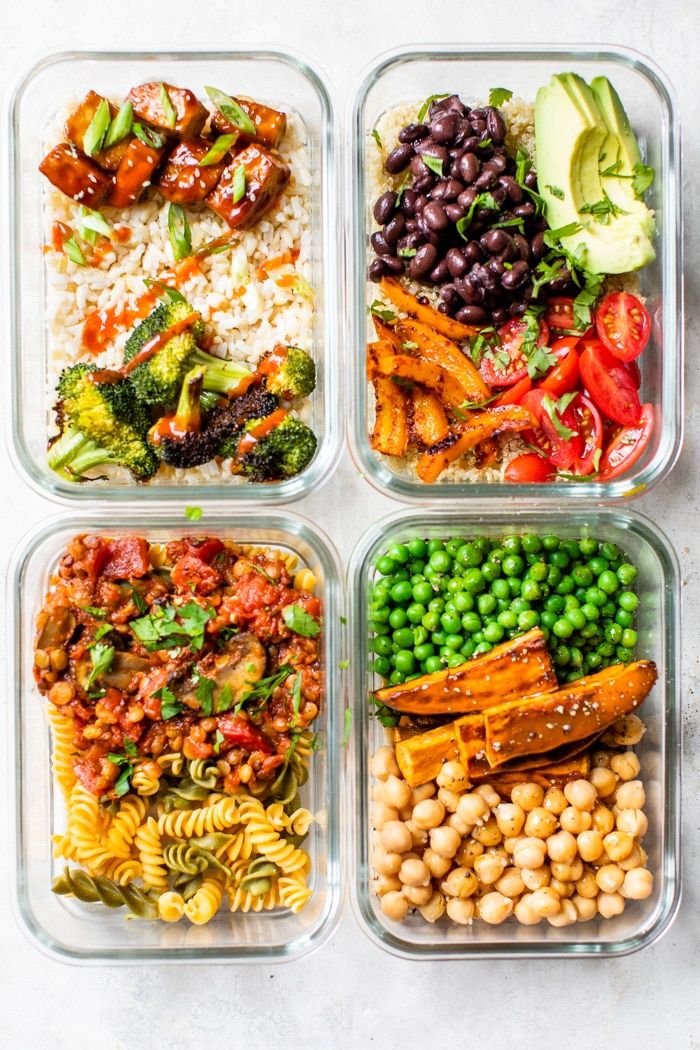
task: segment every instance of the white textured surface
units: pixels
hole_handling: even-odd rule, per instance
[[[0,7],[0,88],[5,89],[34,58],[47,51],[75,48],[222,47],[264,42],[298,48],[322,66],[331,78],[341,119],[359,71],[374,53],[403,43],[483,40],[588,41],[631,46],[654,57],[674,81],[681,103],[686,177],[687,431],[685,450],[671,478],[635,504],[665,528],[681,557],[685,604],[684,649],[685,760],[683,833],[685,888],[680,916],[660,944],[638,955],[615,961],[442,964],[403,962],[380,952],[361,934],[348,906],[333,938],[307,960],[285,967],[72,968],[48,960],[26,941],[14,923],[8,898],[7,854],[0,852],[0,1047],[15,1050],[65,1050],[135,1048],[182,1050],[201,1045],[224,1046],[229,1050],[314,1048],[405,1050],[443,1046],[548,1050],[559,1045],[700,1048],[700,889],[700,769],[697,694],[700,685],[697,524],[700,507],[700,390],[697,361],[700,248],[699,66],[697,60],[700,13],[696,0],[592,0],[578,5],[556,0],[442,0],[441,4],[374,0],[267,0],[263,3],[123,0],[117,5],[87,4],[73,0],[4,1]],[[365,526],[396,507],[359,479],[348,455],[327,487],[297,506],[300,512],[320,521],[346,556]],[[0,470],[2,550],[9,551],[29,527],[54,510],[26,487],[2,458]],[[0,763],[0,796],[13,772]],[[0,839],[7,839],[5,806],[0,811]]]

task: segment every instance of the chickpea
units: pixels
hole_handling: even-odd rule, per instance
[[[526,837],[525,835],[518,835],[516,836],[504,838],[501,845],[506,853],[512,855],[520,842],[524,841]]]
[[[484,853],[485,849],[484,845],[471,838],[469,838],[461,844],[455,856],[457,863],[468,868],[473,868],[476,857]]]
[[[634,845],[634,840],[629,834],[623,831],[612,831],[603,838],[604,846],[608,855],[614,862],[625,859],[631,852]]]
[[[417,907],[425,906],[429,901],[433,891],[431,884],[424,886],[408,886],[404,885],[403,890],[403,896],[413,905]]]
[[[549,883],[549,887],[557,892],[562,899],[572,897],[575,891],[575,887],[573,882],[559,880],[555,878],[552,878]]]
[[[592,812],[592,825],[594,829],[601,833],[601,835],[605,835],[612,831],[615,825],[615,817],[611,810],[605,805],[598,804]]]
[[[551,872],[549,867],[543,864],[541,867],[533,869],[523,868],[520,871],[521,878],[525,886],[529,891],[533,892],[543,887],[548,886],[551,880]]]
[[[519,897],[525,891],[525,885],[521,875],[520,869],[513,867],[506,867],[503,872],[500,878],[496,880],[494,885],[497,890],[504,895],[514,899]]]
[[[638,843],[635,843],[632,850],[628,856],[622,860],[618,861],[618,865],[622,870],[626,872],[636,867],[645,867],[647,863],[648,857],[646,853]]]
[[[382,849],[378,848],[373,851],[371,860],[373,869],[379,874],[390,875],[397,875],[403,859],[401,854],[396,852],[387,852]]]
[[[609,893],[603,892],[598,895],[597,902],[599,912],[603,918],[609,918],[620,914],[624,911],[625,903],[624,897],[619,892]]]
[[[423,854],[423,860],[434,878],[442,878],[450,869],[452,865],[451,859],[442,856],[437,853],[431,848],[427,848]]]
[[[454,760],[444,763],[439,772],[436,779],[439,787],[447,789],[455,793],[460,793],[465,791],[469,787],[469,783],[466,770],[460,762]]]
[[[455,829],[445,825],[432,829],[430,833],[430,845],[431,849],[441,856],[448,858],[454,857],[461,843],[461,836]]]
[[[379,875],[374,883],[375,891],[378,896],[383,896],[387,893],[401,891],[401,883],[397,876],[391,875]]]
[[[479,914],[482,920],[491,925],[496,925],[506,920],[512,912],[515,903],[510,899],[497,891],[492,891],[481,897],[478,904]]]
[[[653,889],[653,874],[648,870],[641,867],[630,869],[625,875],[620,892],[624,898],[635,900],[639,900],[647,898],[651,893]]]
[[[613,753],[605,749],[599,749],[592,752],[591,757],[591,765],[595,768],[601,767],[610,769]]]
[[[543,802],[543,807],[550,812],[558,816],[566,808],[567,804],[566,797],[561,789],[552,787],[545,794]]]
[[[590,776],[590,780],[597,792],[599,797],[606,798],[610,796],[614,793],[618,780],[617,775],[610,769],[603,767],[598,767],[591,770]]]
[[[445,899],[440,892],[434,891],[427,903],[419,908],[420,913],[426,921],[433,923],[437,921],[445,912]]]
[[[54,683],[51,687],[48,694],[50,701],[57,706],[62,706],[70,702],[73,698],[75,694],[75,690],[73,684],[69,681],[63,680]]]
[[[65,670],[68,665],[69,660],[66,651],[60,648],[50,650],[50,664],[54,671],[59,672]]]
[[[638,809],[621,809],[616,816],[616,826],[618,830],[623,831],[635,838],[643,838],[648,830],[648,820],[644,812]]]
[[[496,856],[489,852],[487,852],[476,858],[474,864],[474,870],[481,884],[490,885],[494,883],[499,879],[506,867],[507,863],[502,857]]]
[[[414,807],[412,815],[412,820],[416,827],[425,830],[427,830],[438,827],[444,819],[445,815],[445,807],[438,799],[430,798],[420,802]]]
[[[384,782],[391,775],[398,777],[400,772],[395,756],[394,749],[389,746],[382,746],[377,751],[373,757],[371,763],[371,772],[372,776]]]
[[[636,714],[628,714],[617,720],[604,735],[603,739],[605,743],[620,747],[624,746],[629,747],[638,744],[644,735],[646,729],[641,719]]]
[[[482,825],[474,828],[471,833],[473,838],[482,843],[485,847],[496,846],[502,841],[502,836],[495,819],[492,817]]]
[[[448,897],[457,897],[461,899],[465,899],[473,895],[478,887],[478,880],[474,872],[462,867],[457,867],[452,869],[441,885],[442,892]]]
[[[544,840],[531,837],[527,837],[517,844],[513,856],[514,862],[517,867],[530,869],[536,869],[541,867],[544,863],[547,850]]]
[[[400,808],[398,812],[399,814],[399,819],[405,822],[411,820],[412,816],[413,808],[412,804],[409,801],[409,804]]]
[[[595,898],[585,897],[577,893],[570,899],[575,908],[577,916],[579,921],[588,921],[594,918],[598,911],[597,903]]]
[[[422,859],[414,858],[404,859],[397,874],[402,884],[415,887],[429,885],[431,877],[430,871]]]
[[[385,802],[384,791],[384,786],[383,782],[379,782],[373,786],[371,794],[372,796],[372,801],[380,803]]]
[[[389,919],[399,922],[405,918],[409,909],[409,903],[399,891],[392,891],[387,893],[382,897],[381,904],[382,911]]]
[[[476,794],[480,795],[487,804],[492,811],[501,801],[501,797],[490,784],[484,784],[478,786],[474,789]]]
[[[561,909],[561,901],[559,895],[552,889],[548,886],[539,889],[530,894],[529,906],[533,912],[542,918],[554,915]]]
[[[412,789],[411,794],[411,800],[410,804],[414,807],[424,800],[433,797],[436,793],[436,789],[434,781],[430,781],[425,784],[419,786]]]
[[[624,781],[631,781],[638,777],[641,767],[640,762],[636,754],[632,751],[626,751],[616,755],[611,759],[610,766],[613,771]]]
[[[546,918],[552,927],[561,927],[570,925],[576,922],[578,918],[576,908],[570,899],[562,900],[560,911],[554,915]]]
[[[518,922],[523,925],[535,925],[541,921],[541,916],[532,910],[531,905],[531,900],[532,894],[527,894],[523,895],[515,904],[514,913]]]
[[[475,912],[475,903],[471,900],[465,900],[455,897],[447,901],[446,907],[447,915],[452,921],[462,925],[468,925],[472,922]]]
[[[618,788],[615,795],[615,800],[619,810],[630,809],[642,810],[646,801],[646,797],[643,783],[639,780],[631,780],[622,783]]]
[[[581,896],[588,898],[592,898],[596,897],[599,891],[599,887],[596,880],[596,873],[591,869],[585,869],[582,877],[576,882],[575,886],[577,893]]]
[[[511,795],[511,801],[520,806],[524,811],[528,812],[542,805],[544,798],[544,792],[541,786],[533,782],[527,782],[515,786],[512,790]]]
[[[457,806],[459,802],[460,795],[452,790],[444,787],[442,787],[438,790],[437,797],[446,810],[452,814],[456,814]]]
[[[406,824],[394,819],[388,821],[384,824],[380,833],[380,840],[385,849],[389,852],[406,853],[413,845],[411,833]]]
[[[489,818],[490,812],[489,806],[481,796],[475,793],[470,792],[461,796],[456,812],[462,821],[470,827],[482,823]]]
[[[552,875],[554,879],[566,882],[576,882],[583,874],[583,863],[580,857],[577,856],[571,863],[552,862],[550,866]]]
[[[411,788],[405,781],[394,775],[390,774],[383,784],[383,801],[389,805],[399,809],[408,806],[411,800]]]
[[[539,806],[531,810],[527,815],[524,828],[526,836],[532,836],[542,839],[546,839],[556,831],[558,823],[556,815],[547,810],[544,806]]]
[[[371,814],[371,819],[372,825],[375,829],[380,830],[389,822],[394,822],[398,820],[398,812],[395,808],[387,806],[385,802],[375,802],[372,807]]]
[[[592,817],[590,812],[569,806],[561,814],[559,820],[562,829],[570,832],[576,835],[589,829],[592,824]]]
[[[596,830],[584,830],[577,837],[577,846],[580,857],[583,861],[590,862],[597,860],[603,852],[604,848],[602,834]]]
[[[624,882],[624,874],[620,868],[614,864],[606,864],[597,869],[595,876],[596,882],[600,890],[604,893],[610,894],[616,892]]]
[[[546,845],[547,853],[551,860],[565,863],[573,861],[577,852],[576,838],[569,831],[560,831],[546,840]]]
[[[459,833],[461,837],[467,837],[470,831],[470,828],[464,824],[456,813],[450,813],[445,822],[446,825],[455,829]]]
[[[595,787],[587,780],[583,778],[567,783],[564,788],[564,794],[570,805],[580,810],[590,811],[596,803],[597,793]]]
[[[511,837],[518,836],[522,830],[525,819],[525,812],[520,806],[512,803],[500,803],[495,809],[494,814],[496,821],[498,827],[504,837]]]
[[[408,820],[404,822],[411,834],[412,840],[412,845],[423,849],[427,844],[428,840],[428,833],[424,830],[416,827],[412,820]]]

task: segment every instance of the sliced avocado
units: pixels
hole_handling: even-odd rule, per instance
[[[634,167],[641,161],[641,155],[636,138],[630,126],[628,118],[617,92],[607,78],[601,76],[593,79],[590,86],[601,114],[608,128],[611,138],[617,145],[617,156],[610,160],[611,165],[616,159],[621,162],[620,172],[632,176]],[[600,163],[602,170],[609,166],[606,159]]]

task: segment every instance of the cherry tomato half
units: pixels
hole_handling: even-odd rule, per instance
[[[640,457],[648,445],[652,435],[654,424],[654,409],[652,404],[647,403],[642,406],[640,421],[635,425],[620,428],[613,437],[609,445],[601,457],[598,480],[607,481],[617,478],[631,467]]]
[[[571,469],[574,474],[585,476],[593,473],[596,468],[597,454],[602,449],[603,433],[603,425],[600,415],[592,401],[583,394],[579,394],[572,403],[572,408],[577,421],[577,429],[583,435],[584,445],[582,453],[572,465]]]
[[[522,398],[532,387],[532,382],[528,374],[525,377],[506,390],[507,391],[493,402],[493,407],[499,407],[518,404],[521,402]]]
[[[637,390],[639,390],[641,386],[642,378],[640,369],[636,361],[626,362],[625,366],[631,377]]]
[[[538,388],[548,391],[558,397],[576,388],[579,376],[578,354],[575,347],[578,342],[578,337],[563,337],[555,342],[550,351],[557,359],[557,363],[552,367],[543,380],[538,383]]]
[[[510,483],[544,483],[552,481],[556,475],[555,468],[542,456],[534,452],[530,452],[515,457],[507,466],[504,473],[505,480]]]
[[[596,311],[596,327],[599,339],[613,355],[621,361],[628,362],[635,359],[641,354],[648,342],[651,329],[650,316],[642,302],[635,296],[627,292],[615,292],[606,296]]]
[[[580,375],[587,392],[601,413],[616,422],[626,425],[635,425],[640,419],[641,405],[633,379],[626,367],[601,344],[590,343],[584,349],[579,360]]]
[[[527,325],[523,320],[513,319],[502,326],[498,332],[500,345],[484,357],[480,367],[481,376],[490,387],[495,388],[510,386],[522,380],[527,374],[527,362],[521,351],[522,346],[527,329]],[[540,331],[536,346],[547,346],[550,331],[545,321],[539,321]],[[507,355],[510,360],[506,364],[502,354]]]
[[[567,470],[582,455],[584,448],[584,438],[579,429],[579,422],[570,404],[561,413],[556,406],[557,399],[545,391],[535,388],[523,397],[521,404],[528,409],[536,422],[534,429],[523,432],[524,440],[537,447],[550,462],[560,469]]]
[[[546,321],[550,328],[557,330],[570,330],[576,327],[574,320],[574,300],[570,297],[553,297],[548,301],[545,316]]]

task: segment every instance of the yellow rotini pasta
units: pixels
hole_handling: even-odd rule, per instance
[[[212,919],[220,907],[224,891],[224,879],[220,873],[210,873],[205,876],[200,887],[189,901],[184,904],[184,914],[194,925],[204,925]]]
[[[71,759],[73,751],[73,737],[74,733],[72,721],[58,708],[50,702],[47,707],[47,714],[51,729],[52,761],[52,771],[56,781],[67,801],[76,779]]]
[[[295,835],[304,836],[308,833],[309,829],[314,821],[314,816],[308,809],[301,807],[288,816],[287,830]]]
[[[147,811],[147,805],[142,798],[136,795],[126,795],[122,800],[117,814],[113,820],[106,836],[106,844],[116,858],[126,858],[130,856],[134,836],[138,828],[143,821]]]
[[[134,839],[134,845],[138,851],[143,871],[143,880],[145,885],[153,889],[162,890],[167,889],[167,869],[163,857],[161,838],[157,821],[153,817],[149,817],[137,830]]]
[[[238,800],[231,796],[224,796],[213,805],[163,814],[158,818],[158,829],[161,834],[176,838],[189,838],[227,829],[238,823]]]
[[[255,850],[277,865],[283,872],[288,873],[303,867],[306,862],[306,855],[304,851],[285,841],[272,825],[266,815],[263,805],[257,799],[249,798],[240,802],[240,819],[245,824],[247,832]]]
[[[292,877],[286,876],[281,876],[278,883],[279,895],[279,899],[282,906],[287,907],[295,914],[301,911],[313,894],[313,889],[303,883]]]
[[[115,858],[104,863],[101,867],[100,874],[110,878],[120,885],[126,885],[136,879],[142,877],[143,871],[140,861],[133,858],[124,860],[119,858]]]
[[[230,887],[229,892],[229,911],[234,912],[259,912],[265,910],[272,910],[280,905],[280,898],[277,880],[273,880],[269,890],[262,894],[254,894],[240,887]]]
[[[159,764],[150,760],[145,761],[138,761],[134,763],[134,772],[131,779],[131,788],[140,796],[145,797],[149,797],[157,793],[160,788],[160,779],[161,775],[160,771]]]
[[[178,921],[183,917],[185,909],[185,903],[184,899],[180,893],[173,891],[165,891],[159,895],[157,903],[158,916],[165,922],[174,922]]]
[[[307,593],[313,593],[316,586],[316,576],[309,568],[303,568],[295,573],[293,580],[294,589]]]

